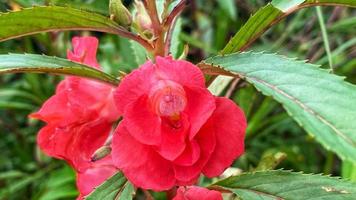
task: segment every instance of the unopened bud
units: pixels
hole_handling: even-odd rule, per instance
[[[95,151],[93,155],[91,157],[91,161],[94,162],[99,160],[105,157],[111,153],[111,147],[109,146],[103,146],[101,147]]]
[[[132,22],[132,17],[130,11],[122,4],[121,0],[110,0],[109,6],[110,18],[116,22],[120,25],[126,28],[130,27],[130,26]]]
[[[145,7],[141,1],[137,1],[137,0],[135,2],[136,12],[137,10],[135,17],[135,23],[137,24],[139,31],[145,34],[151,34],[151,36],[153,32],[153,28],[151,19],[147,12]]]

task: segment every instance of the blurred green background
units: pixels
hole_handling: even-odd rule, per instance
[[[13,74],[0,77],[0,199],[13,200],[33,199],[44,200],[75,199],[77,193],[75,187],[75,174],[63,161],[54,160],[42,154],[36,145],[36,135],[42,123],[27,118],[28,114],[37,110],[45,100],[52,95],[61,77],[35,74]],[[222,94],[232,98],[244,109],[249,123],[246,140],[246,152],[234,165],[245,171],[255,169],[262,157],[280,152],[286,153],[287,157],[276,167],[311,173],[323,173],[352,178],[348,171],[354,167],[344,164],[332,153],[327,151],[294,122],[277,102],[260,94],[251,86],[243,82],[227,86]],[[190,45],[188,59],[195,63],[221,50],[229,39],[256,10],[265,5],[269,1],[257,0],[193,0],[184,12],[177,26],[177,50],[182,50],[184,44]],[[120,71],[129,72],[144,61],[135,57],[136,44],[116,36],[98,33],[78,32],[58,32],[29,36],[0,43],[0,53],[34,53],[65,57],[72,36],[89,34],[97,36],[100,40],[98,59],[105,71],[118,75]],[[329,68],[328,58],[324,47],[325,43],[323,39],[316,8],[308,8],[293,14],[267,32],[252,46],[250,50],[273,52],[319,64],[325,68]],[[356,84],[356,14],[355,9],[339,7],[323,7],[321,11],[328,36],[335,73],[346,77],[349,82]],[[0,11],[4,12],[34,5],[67,5],[108,15],[108,1],[100,0],[12,0],[0,0]],[[126,5],[131,6],[132,1],[125,1]]]

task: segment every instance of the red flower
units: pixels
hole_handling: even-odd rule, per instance
[[[192,187],[180,187],[178,188],[176,196],[171,200],[202,200],[200,199],[209,200],[223,200],[221,193],[217,191],[211,190],[209,190],[205,188],[194,186],[190,186]]]
[[[215,97],[206,89],[203,73],[194,65],[185,61],[177,61],[170,58],[156,57],[156,65],[149,61],[139,68],[124,78],[114,94],[117,108],[124,117],[114,134],[112,146],[113,150],[112,154],[114,163],[135,186],[147,189],[152,189],[158,191],[169,189],[175,185],[182,185],[193,184],[201,173],[209,177],[213,177],[219,175],[238,157],[244,152],[244,137],[246,126],[246,121],[243,113],[240,108],[227,98]]]
[[[113,87],[105,84],[90,80],[76,77],[66,77],[57,87],[56,94],[46,101],[40,110],[36,113],[31,114],[30,116],[44,121],[48,124],[40,130],[37,139],[38,144],[43,151],[50,156],[67,160],[77,172],[77,184],[80,194],[79,199],[88,194],[97,186],[117,171],[117,168],[113,166],[111,157],[109,156],[93,164],[90,160],[92,154],[105,143],[112,129],[112,125],[118,119],[119,114],[113,101]],[[96,60],[96,53],[98,45],[98,40],[93,37],[76,37],[72,39],[73,48],[73,52],[68,51],[67,55],[70,60],[83,63],[99,69],[99,65]]]
[[[119,114],[114,103],[112,95],[114,88],[111,86],[91,80],[75,77],[66,77],[57,87],[55,95],[46,101],[38,112],[30,115],[31,117],[39,119],[47,123],[45,127],[40,130],[37,139],[38,144],[43,151],[50,156],[65,160],[71,164],[78,172],[82,171],[91,166],[90,158],[94,151],[103,145],[107,139],[113,124],[118,118]],[[73,52],[68,51],[68,59],[78,62],[82,62],[97,68],[100,68],[95,58],[98,45],[98,40],[93,37],[75,37],[72,42],[73,44]]]

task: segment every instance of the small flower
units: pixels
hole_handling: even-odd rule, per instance
[[[115,92],[114,96],[119,113],[123,115],[123,120],[117,128],[113,137],[112,150],[113,162],[135,186],[160,191],[169,189],[176,185],[186,185],[193,184],[202,173],[210,178],[220,175],[238,157],[244,152],[244,138],[246,126],[245,116],[240,108],[232,101],[226,98],[215,97],[206,89],[204,77],[199,68],[186,61],[176,61],[169,57],[156,57],[156,65],[149,61],[142,66],[125,77]]]
[[[213,190],[209,190],[205,188],[195,186],[191,186],[189,187],[180,187],[178,188],[176,196],[171,200],[203,200],[201,199],[208,200],[223,200],[221,193],[217,191]]]
[[[78,172],[84,171],[91,166],[90,160],[93,153],[104,144],[112,128],[113,123],[118,119],[119,115],[113,100],[113,95],[114,87],[101,83],[83,78],[73,77],[66,77],[57,87],[55,94],[45,102],[39,111],[30,115],[30,117],[39,119],[47,123],[45,127],[41,129],[37,137],[37,141],[41,149],[48,155],[56,158],[63,159],[70,163]],[[96,53],[98,45],[98,40],[93,37],[74,37],[72,41],[73,45],[73,52],[68,50],[68,59],[86,64],[99,69],[99,65],[96,60]]]

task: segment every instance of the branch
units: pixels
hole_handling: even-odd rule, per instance
[[[164,23],[164,27],[169,27],[167,28],[171,27],[171,25],[176,17],[183,11],[185,7],[188,2],[187,0],[183,0],[175,7],[174,8],[167,18],[165,19]]]
[[[172,36],[175,26],[176,20],[177,18],[184,9],[186,4],[188,3],[187,0],[182,0],[172,11],[167,18],[166,17],[163,23],[164,24],[163,26],[164,28],[167,32],[165,43],[165,53],[168,53],[171,45],[171,40]]]
[[[139,43],[140,44],[150,52],[153,51],[153,47],[148,41],[144,39],[140,36],[134,33],[130,32],[125,29],[117,28],[113,33],[129,39],[131,39]]]
[[[149,15],[151,19],[153,27],[155,32],[155,36],[158,36],[160,34],[161,30],[161,25],[158,14],[156,5],[156,1],[154,0],[144,0],[144,4]]]

